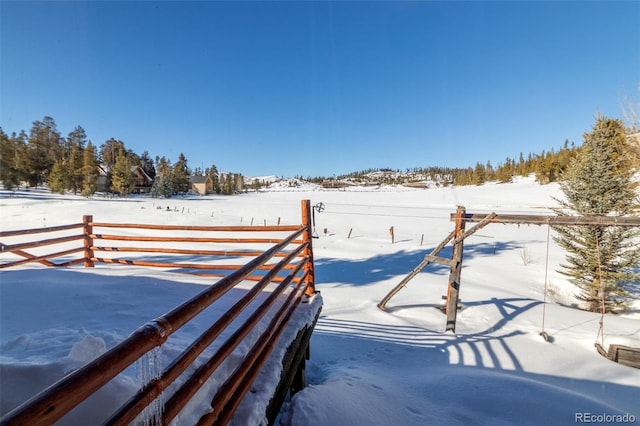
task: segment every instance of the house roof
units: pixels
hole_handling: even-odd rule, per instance
[[[207,180],[211,178],[208,176],[190,176],[189,179],[190,182],[194,184],[197,184],[206,183]]]
[[[148,182],[152,182],[153,180],[144,170],[141,166],[137,165],[131,167],[131,171],[136,174],[142,177]]]

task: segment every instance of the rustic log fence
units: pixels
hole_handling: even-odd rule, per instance
[[[138,328],[126,339],[96,359],[59,380],[0,419],[0,425],[42,425],[54,423],[142,357],[161,345],[174,333],[240,283],[246,281],[257,282],[214,323],[196,339],[156,377],[151,379],[126,403],[107,420],[105,424],[123,425],[131,422],[198,360],[199,366],[171,395],[164,398],[161,423],[168,424],[242,341],[269,314],[272,320],[245,357],[212,397],[210,412],[201,418],[199,424],[224,424],[229,421],[254,381],[302,301],[311,299],[316,294],[313,262],[311,209],[309,200],[302,200],[302,225],[269,227],[261,226],[169,226],[94,222],[92,216],[84,216],[82,223],[47,228],[0,232],[0,238],[20,237],[22,241],[12,244],[0,242],[2,257],[11,254],[12,259],[0,262],[0,269],[31,263],[39,263],[48,267],[72,266],[82,263],[86,268],[102,263],[164,268],[174,271],[221,277],[218,281],[178,307]],[[283,371],[281,381],[267,410],[268,420],[273,421],[288,389],[299,389],[304,380],[301,376],[312,330],[316,320],[301,329],[285,356],[296,361],[292,366],[294,373]],[[223,343],[216,340],[243,311],[249,316]],[[270,233],[263,238],[211,237],[205,234],[226,233]],[[259,306],[247,312],[247,306],[272,283],[277,284]],[[25,242],[24,236],[68,232],[73,234]],[[198,359],[215,341],[219,345],[214,354],[203,361]],[[266,246],[264,250],[237,249],[237,245]],[[168,255],[164,259],[144,260],[148,253]],[[66,246],[47,253],[34,253],[59,245]],[[185,246],[204,245],[210,248],[185,248]],[[147,236],[151,230],[163,235]],[[223,245],[224,249],[213,249],[211,245]],[[134,235],[142,229],[146,235]],[[97,233],[106,228],[110,233]],[[167,231],[181,234],[167,235]]]
[[[640,217],[634,216],[579,216],[499,214],[494,212],[489,214],[475,214],[467,213],[464,206],[458,206],[456,212],[450,215],[450,220],[455,223],[454,230],[430,253],[425,256],[423,261],[418,265],[397,285],[385,296],[377,306],[384,311],[388,302],[395,295],[412,279],[430,263],[434,263],[451,267],[450,271],[445,302],[444,311],[447,317],[445,330],[455,332],[456,321],[458,306],[464,248],[464,240],[475,232],[492,223],[561,226],[607,226],[640,227]],[[436,256],[451,241],[453,248],[451,259]],[[466,222],[476,224],[465,232]]]

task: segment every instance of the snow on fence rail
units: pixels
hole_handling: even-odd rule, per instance
[[[129,424],[187,370],[242,312],[249,316],[219,347],[213,355],[207,359],[169,396],[164,398],[160,423],[167,424],[174,419],[200,388],[250,332],[269,316],[271,320],[249,352],[211,398],[211,410],[200,418],[200,424],[226,424],[248,391],[303,298],[312,298],[315,294],[310,206],[309,200],[302,200],[302,225],[269,227],[257,226],[224,227],[220,226],[169,226],[94,222],[92,216],[85,216],[82,223],[48,228],[0,232],[3,241],[17,236],[21,240],[12,244],[0,242],[1,255],[10,259],[0,261],[0,269],[35,262],[50,267],[75,265],[81,263],[90,268],[97,263],[123,264],[165,268],[175,271],[220,276],[219,280],[188,301],[137,329],[126,339],[91,362],[64,377],[7,414],[0,421],[1,425],[27,424],[32,425],[53,424],[123,371],[164,343],[175,332],[241,282],[258,281],[214,323],[194,341],[158,376],[149,380],[135,395],[107,420],[106,424]],[[299,330],[284,358],[297,360],[284,371],[265,415],[273,420],[289,388],[300,389],[305,379],[301,376],[305,358],[298,355],[308,353],[309,338],[320,310],[319,304],[313,323]],[[250,311],[246,308],[270,283],[277,283],[260,305]],[[25,242],[25,236],[49,234],[62,233],[66,235]],[[237,238],[238,233],[267,233],[264,238]],[[265,249],[238,249],[237,245],[269,246]],[[125,254],[129,257],[98,257],[96,253]],[[158,235],[135,235],[136,230],[155,231]],[[232,233],[225,237],[204,236],[212,233]],[[64,246],[46,254],[42,252],[58,245]],[[102,228],[110,230],[111,234],[95,232]],[[149,254],[165,256],[148,260]],[[212,245],[223,245],[222,249],[213,249]],[[80,229],[81,233],[67,234]],[[285,233],[284,237],[273,236]]]

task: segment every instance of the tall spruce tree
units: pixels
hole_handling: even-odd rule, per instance
[[[60,161],[56,161],[48,174],[48,184],[50,191],[58,193],[64,195],[67,185],[68,177],[67,168],[62,160],[58,160]]]
[[[140,165],[146,174],[153,180],[156,175],[156,170],[153,159],[149,155],[148,151],[145,150],[140,157]]]
[[[157,173],[152,186],[151,191],[152,197],[156,198],[160,197],[169,198],[173,195],[172,183],[172,166],[170,160],[164,157],[156,157]]]
[[[224,176],[224,182],[222,186],[222,194],[227,195],[231,195],[235,192],[234,189],[233,185],[232,174],[227,172]]]
[[[18,138],[13,134],[10,138],[0,127],[0,180],[4,186],[4,189],[11,190],[20,184],[21,174],[19,167],[19,157],[20,147]]]
[[[99,174],[98,167],[99,163],[97,158],[96,149],[91,142],[88,142],[83,154],[83,163],[82,172],[83,176],[82,187],[82,195],[86,197],[94,194],[97,189],[97,182]]]
[[[183,153],[180,153],[178,160],[173,166],[172,175],[172,186],[174,194],[186,193],[189,189],[189,182],[190,170],[188,166],[188,162],[186,158]]]
[[[565,196],[565,200],[557,200],[561,206],[555,212],[561,215],[610,216],[632,215],[638,202],[637,184],[632,179],[633,171],[626,152],[629,148],[625,138],[625,127],[620,120],[598,117],[591,132],[585,134],[583,145],[561,177],[560,186]],[[553,227],[557,234],[555,241],[567,251],[566,263],[562,264],[560,272],[573,279],[574,283],[581,289],[580,298],[585,301],[589,310],[599,311],[603,308],[608,312],[624,310],[628,293],[624,289],[625,282],[639,278],[632,272],[640,260],[640,249],[633,240],[640,233],[632,228],[590,225],[569,227]]]
[[[48,181],[48,175],[52,168],[54,163],[63,159],[63,154],[62,139],[57,129],[55,121],[52,117],[45,116],[42,121],[34,121],[29,136],[25,159],[25,173],[27,182],[29,186],[36,186]]]
[[[132,163],[126,151],[121,148],[116,155],[115,162],[111,170],[111,176],[112,182],[110,187],[121,195],[126,195],[132,192],[135,186],[135,177],[132,171]]]
[[[217,194],[221,194],[221,188],[219,174],[217,167],[213,164],[210,169],[209,167],[205,172],[212,180],[212,187],[213,191]]]
[[[83,154],[84,148],[78,145],[74,145],[71,149],[66,165],[67,183],[66,182],[67,189],[73,190],[74,196],[77,192],[82,190],[83,180]]]

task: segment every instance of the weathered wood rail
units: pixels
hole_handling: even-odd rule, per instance
[[[616,344],[610,344],[608,352],[598,343],[596,343],[596,348],[601,355],[615,362],[628,366],[640,369],[640,348],[639,348]]]
[[[0,238],[6,241],[19,236],[21,241],[13,243],[0,242],[0,269],[37,262],[48,267],[82,265],[92,267],[99,263],[165,268],[172,271],[211,275],[221,277],[218,281],[171,311],[141,326],[127,338],[91,362],[64,377],[7,414],[0,421],[1,425],[48,425],[54,423],[146,354],[163,344],[174,333],[240,283],[255,280],[253,286],[171,362],[159,375],[143,385],[135,395],[103,424],[124,425],[133,422],[137,416],[180,377],[185,381],[170,395],[163,395],[162,425],[171,422],[207,380],[256,326],[270,317],[268,326],[232,373],[211,397],[211,411],[200,418],[199,424],[224,424],[231,419],[301,303],[313,299],[316,293],[313,261],[311,209],[309,200],[302,200],[302,221],[301,225],[272,227],[256,226],[169,226],[94,222],[92,216],[84,216],[82,223],[47,228],[0,232]],[[280,382],[264,415],[272,422],[288,390],[298,390],[303,382],[304,361],[309,355],[309,339],[319,312],[319,306],[314,320],[303,327],[288,348]],[[221,343],[220,336],[241,313],[248,314],[248,318]],[[25,236],[40,236],[53,233],[65,235],[25,242]],[[215,342],[218,346],[214,354],[202,361],[203,352]],[[247,307],[262,292],[269,295],[258,306]],[[198,367],[185,379],[182,375],[197,360]],[[232,233],[225,237],[207,236],[214,233]],[[150,253],[166,255],[161,258],[148,258]],[[248,245],[266,249],[238,249]],[[255,238],[257,233],[269,233],[265,238]],[[251,236],[245,238],[237,238],[242,232]],[[158,232],[158,236],[148,236],[151,231]],[[111,233],[96,232],[107,228]],[[213,245],[222,245],[222,249],[214,249]],[[145,235],[134,235],[142,229]]]
[[[447,316],[446,331],[455,332],[456,320],[459,303],[459,293],[461,281],[461,273],[464,254],[464,240],[480,229],[492,223],[561,226],[603,226],[640,227],[640,217],[634,216],[575,216],[553,215],[500,214],[493,212],[489,214],[479,214],[467,213],[464,206],[458,206],[455,213],[450,214],[450,220],[455,223],[454,230],[430,253],[425,256],[422,262],[418,265],[397,285],[385,296],[377,306],[384,311],[388,302],[412,279],[427,266],[432,263],[449,266],[450,271],[445,300],[444,312]],[[451,259],[436,256],[451,241],[453,248]],[[470,229],[465,231],[466,222],[476,224]],[[614,355],[609,356],[612,360]]]

